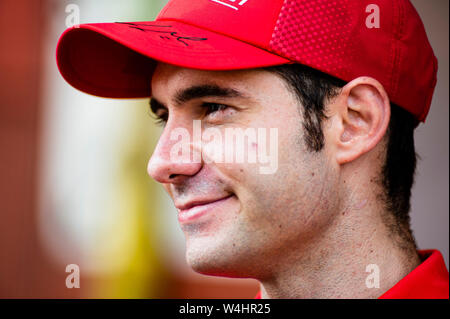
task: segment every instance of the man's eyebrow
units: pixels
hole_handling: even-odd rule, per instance
[[[177,105],[180,105],[189,101],[193,99],[207,97],[237,98],[248,98],[245,94],[235,89],[222,87],[218,85],[212,84],[205,85],[198,85],[187,88],[180,91],[176,93],[174,100]]]
[[[235,89],[222,87],[214,84],[208,84],[206,85],[198,85],[187,88],[180,91],[175,94],[174,100],[177,105],[180,105],[189,101],[193,99],[205,97],[211,97],[234,98],[249,98],[248,96],[241,92]],[[156,114],[159,109],[166,109],[167,111],[167,106],[153,97],[150,100],[150,107],[152,112]]]

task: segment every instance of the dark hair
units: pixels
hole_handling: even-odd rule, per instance
[[[391,102],[391,117],[387,132],[388,138],[385,161],[382,170],[381,182],[384,189],[384,201],[387,209],[391,214],[391,218],[384,216],[389,228],[404,240],[403,244],[408,243],[415,243],[410,230],[410,216],[409,218],[411,190],[413,184],[417,158],[414,143],[414,130],[418,123],[412,114]],[[337,95],[346,82],[323,73],[314,69],[298,64],[287,64],[273,67],[265,68],[265,70],[277,74],[285,80],[303,106],[302,111],[306,147],[313,152],[320,152],[324,146],[324,137],[322,129],[323,120],[326,119],[325,110],[326,102]]]

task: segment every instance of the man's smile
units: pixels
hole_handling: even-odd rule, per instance
[[[192,222],[196,219],[210,212],[215,211],[220,208],[225,204],[233,197],[235,197],[234,193],[225,196],[213,198],[205,199],[207,198],[197,198],[186,201],[183,203],[179,203],[175,205],[179,213],[178,215],[178,219],[181,224]]]

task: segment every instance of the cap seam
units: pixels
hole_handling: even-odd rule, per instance
[[[395,40],[399,42],[402,37],[402,36],[404,29],[404,23],[405,19],[404,8],[401,1],[398,1],[399,5],[399,20],[397,36]],[[393,89],[396,93],[398,89],[399,78],[401,76],[396,72],[396,74],[393,78]],[[402,54],[402,48],[399,46],[397,46],[397,55],[394,61],[400,64],[402,60],[401,58]],[[394,62],[394,70],[396,66]],[[399,69],[401,69],[400,66]]]
[[[272,41],[273,41],[276,29],[279,23],[281,14],[285,5],[288,0],[284,0],[281,5],[279,9],[279,11],[277,17],[273,26],[271,35],[269,41],[268,46],[271,50],[272,48]]]
[[[400,33],[399,24],[401,24],[402,19],[400,9],[400,2],[397,0],[392,1],[393,9],[393,14],[394,16],[392,20],[392,27],[393,31],[391,43],[391,68],[390,81],[389,81],[392,92],[391,100],[396,100],[397,98],[398,81],[397,80],[398,77],[396,73],[396,67],[399,62],[399,54],[400,48],[397,46],[398,36]],[[401,21],[398,25],[395,21]]]

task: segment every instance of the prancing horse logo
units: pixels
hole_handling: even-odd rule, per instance
[[[238,2],[235,0],[222,0],[224,1],[216,0],[209,0],[222,5],[235,10],[239,10],[239,7],[243,6],[248,0],[242,0]]]

